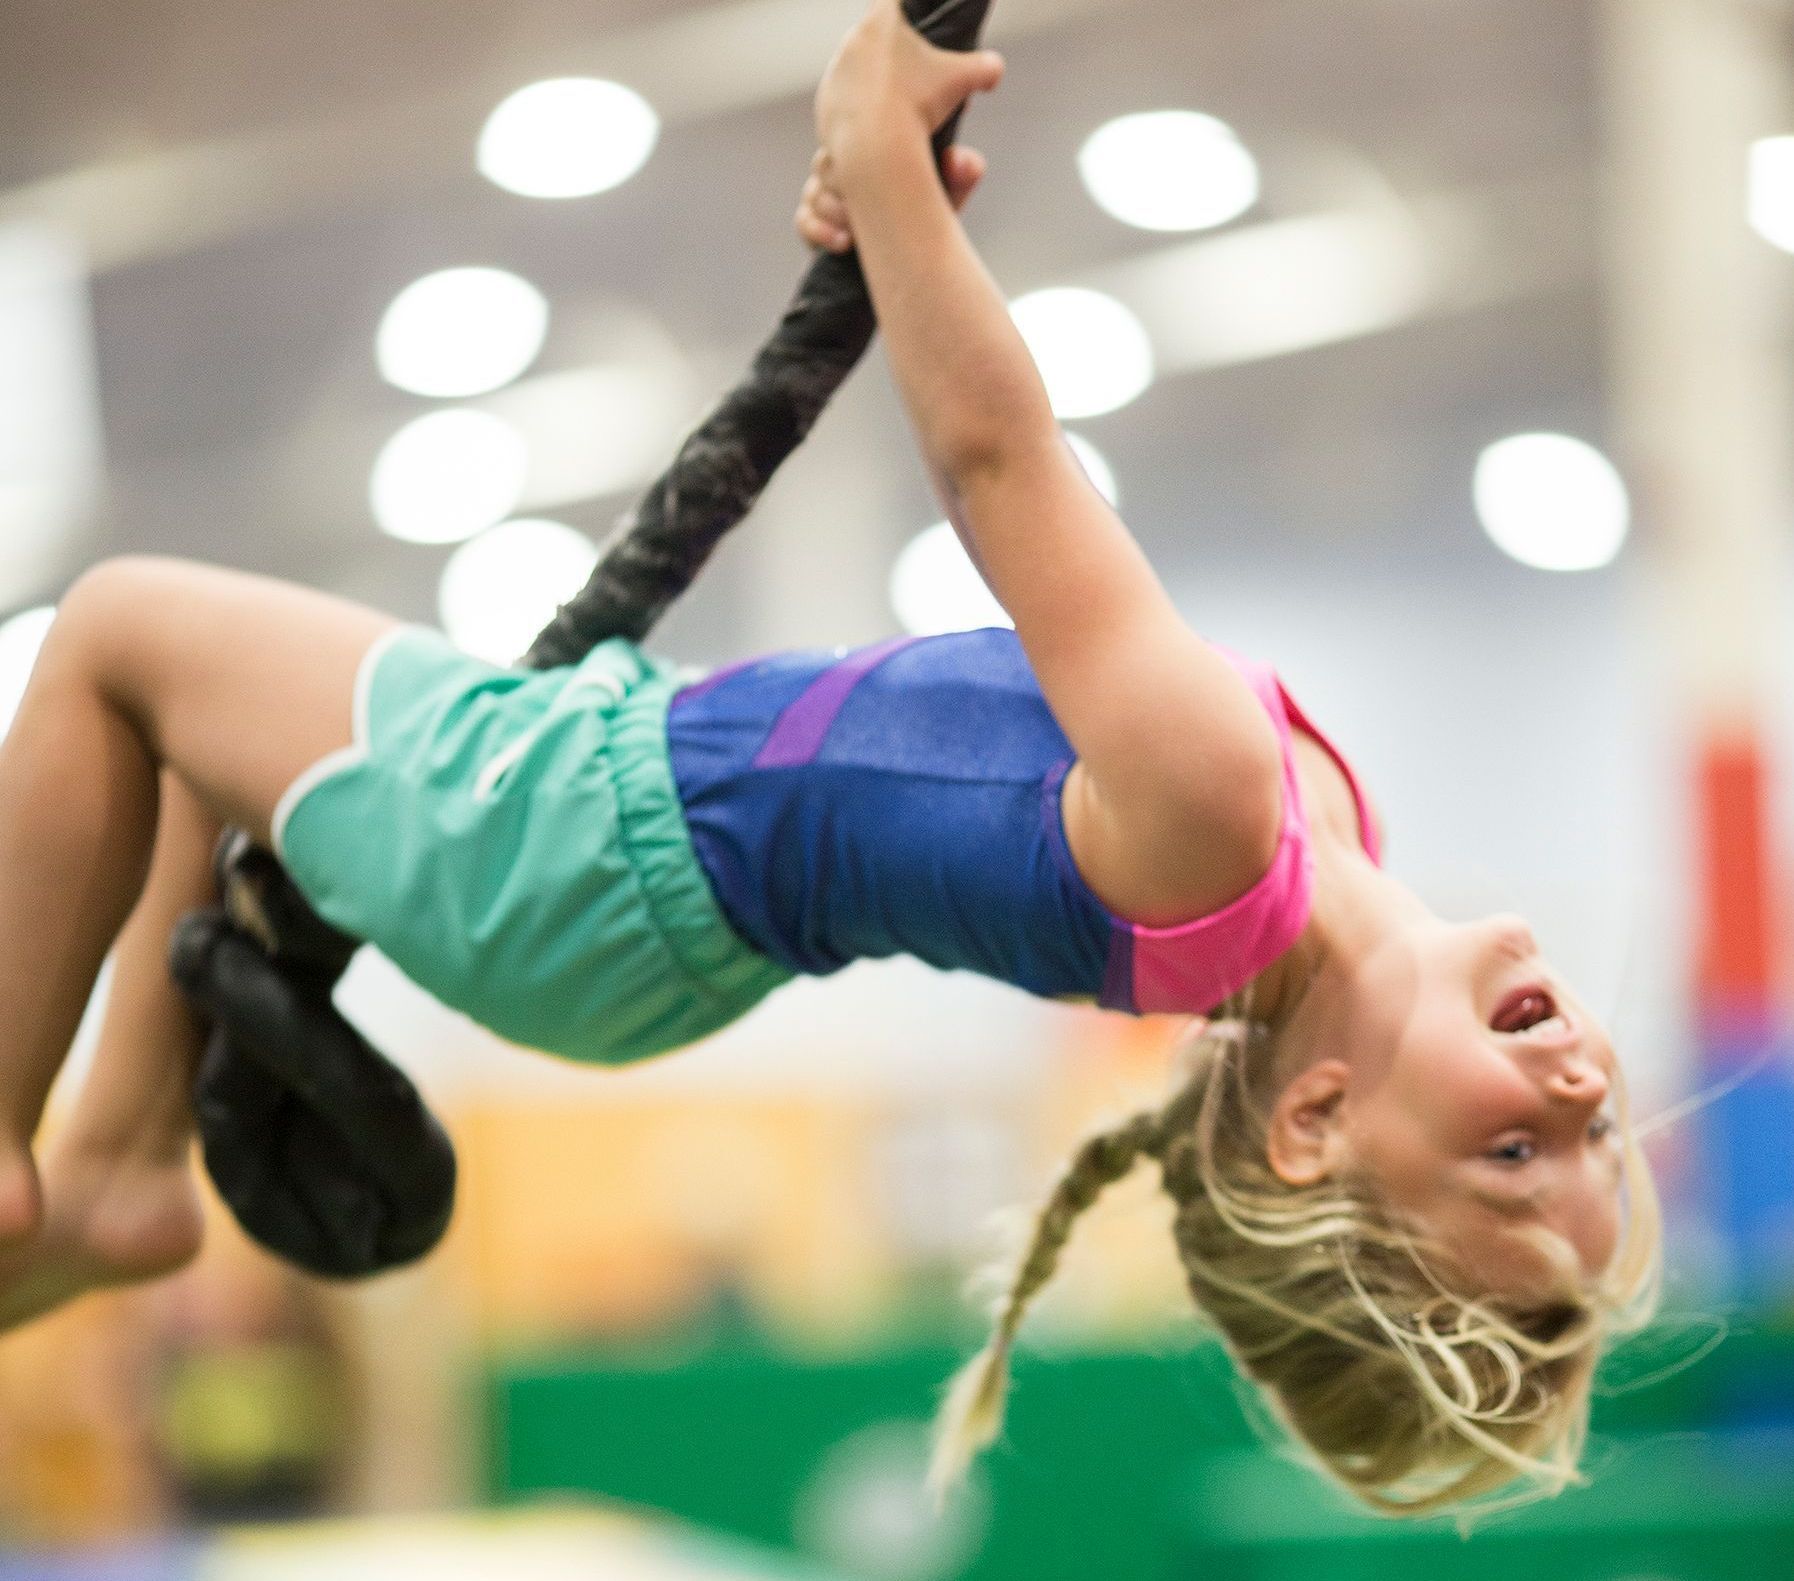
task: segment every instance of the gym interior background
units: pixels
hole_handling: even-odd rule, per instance
[[[1272,662],[1352,752],[1384,806],[1393,868],[1447,915],[1517,908],[1616,1033],[1640,1116],[1671,1116],[1648,1144],[1671,1214],[1665,1318],[1607,1368],[1585,1490],[1473,1536],[1364,1521],[1261,1440],[1223,1359],[1192,1328],[1160,1207],[1144,1174],[1102,1209],[1029,1329],[1009,1431],[964,1498],[936,1520],[917,1486],[936,1389],[981,1332],[964,1277],[997,1249],[992,1211],[1034,1199],[1080,1132],[1160,1087],[1176,1033],[894,961],[792,986],[711,1044],[624,1074],[577,1071],[500,1046],[364,953],[344,1001],[449,1117],[464,1160],[462,1208],[447,1245],[422,1267],[352,1290],[303,1283],[217,1223],[201,1262],[165,1287],[95,1299],[0,1343],[0,1575],[454,1574],[948,1578],[1507,1574],[1517,1562],[1572,1581],[1726,1581],[1794,1566],[1794,1067],[1790,1067],[1790,415],[1794,410],[1794,8],[1767,0],[997,0],[990,33],[1010,73],[964,128],[992,165],[967,224],[1025,327],[1069,429],[1197,628]],[[513,0],[513,4],[8,0],[0,13],[0,726],[9,714],[57,596],[82,567],[121,551],[181,554],[290,577],[380,605],[508,661],[584,576],[608,527],[769,330],[806,260],[789,222],[811,151],[810,94],[858,0]],[[875,355],[651,645],[695,664],[1000,619],[940,527],[896,398]]]

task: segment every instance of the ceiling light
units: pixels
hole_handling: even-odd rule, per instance
[[[1117,410],[1137,398],[1152,382],[1154,367],[1151,343],[1137,318],[1115,298],[1085,288],[1053,288],[1030,293],[1011,304],[1011,314],[1043,378],[1055,415],[1062,419],[1090,417]]]
[[[466,407],[428,413],[405,426],[389,440],[374,464],[369,494],[375,519],[387,534],[408,542],[430,544],[459,542],[505,518],[516,506],[528,479],[528,446],[513,425],[492,414]]]
[[[459,647],[497,664],[512,665],[525,653],[559,608],[583,588],[597,565],[599,552],[591,540],[571,527],[550,520],[516,519],[492,527],[456,549],[444,570],[439,588],[439,610],[445,631]]]
[[[898,556],[892,571],[890,594],[893,608],[905,630],[919,636],[1013,624],[968,558],[950,522],[940,522],[919,533]]]
[[[1112,507],[1119,506],[1118,486],[1113,468],[1100,450],[1083,436],[1066,431],[1064,437],[1094,487]]]
[[[549,307],[540,290],[513,273],[486,267],[460,267],[437,272],[417,280],[400,292],[385,312],[376,337],[376,359],[382,375],[397,388],[428,397],[457,398],[483,394],[512,382],[528,368],[542,349],[548,325]]]
[[[1783,135],[1758,140],[1752,144],[1749,153],[1748,222],[1763,238],[1781,250],[1794,253],[1794,136]]]
[[[641,96],[618,83],[592,78],[565,78],[539,82],[513,93],[493,111],[480,136],[477,154],[478,169],[498,186],[525,197],[566,198],[591,195],[620,185],[643,168],[659,137],[659,117]]]
[[[511,421],[526,438],[530,457],[528,488],[523,503],[532,513],[592,498],[633,493],[660,475],[690,428],[694,400],[702,395],[683,363],[649,358],[574,369],[528,378],[490,398],[489,409]]]
[[[1506,554],[1526,565],[1542,570],[1577,571],[1598,569],[1615,559],[1628,533],[1630,513],[1626,488],[1616,468],[1602,453],[1580,440],[1560,434],[1535,433],[1512,436],[1488,447],[1477,462],[1474,480],[1474,504],[1486,533]]]
[[[54,609],[45,607],[26,611],[0,624],[0,737],[4,736],[12,724],[24,695],[29,678],[54,618]]]
[[[0,221],[0,608],[16,608],[42,595],[44,588],[66,577],[79,558],[78,544],[98,505],[105,466],[89,280],[78,237],[49,224]]]
[[[1105,211],[1125,223],[1150,231],[1175,232],[1202,230],[1222,225],[1247,211],[1259,199],[1260,183],[1258,164],[1231,128],[1217,118],[1191,111],[1169,110],[1130,114],[1108,122],[1089,137],[1078,155],[1079,170],[1090,194]]]

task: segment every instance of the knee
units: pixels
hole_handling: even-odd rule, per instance
[[[90,678],[104,682],[129,677],[134,670],[132,654],[141,651],[145,624],[165,601],[171,582],[181,574],[182,561],[147,555],[124,555],[103,560],[80,575],[63,596],[45,646],[45,663],[76,663]]]
[[[134,610],[141,610],[154,599],[157,589],[179,570],[181,562],[168,558],[136,554],[109,557],[85,571],[72,583],[57,607],[57,625],[86,632],[111,628],[126,623]]]

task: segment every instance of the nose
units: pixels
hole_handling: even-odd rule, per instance
[[[1605,1070],[1587,1054],[1581,1051],[1573,1051],[1563,1055],[1550,1069],[1546,1077],[1547,1088],[1553,1096],[1593,1109],[1605,1101],[1609,1091],[1609,1079]]]
[[[1516,914],[1502,913],[1487,917],[1483,924],[1487,937],[1497,949],[1519,958],[1531,958],[1539,953],[1536,937],[1526,919]]]

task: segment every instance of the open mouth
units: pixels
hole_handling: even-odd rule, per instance
[[[1526,1033],[1548,1025],[1554,1030],[1567,1025],[1567,1019],[1562,1015],[1552,994],[1541,985],[1527,985],[1512,992],[1498,1006],[1490,1023],[1492,1030],[1504,1033]]]

